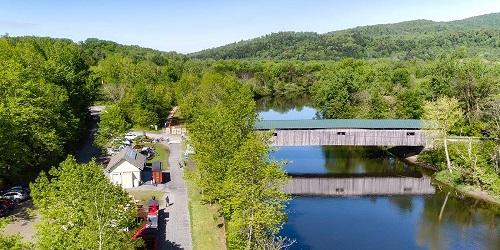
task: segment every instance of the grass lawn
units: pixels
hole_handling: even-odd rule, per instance
[[[143,205],[145,207],[147,207],[147,201],[148,201],[154,196],[159,203],[160,206],[165,206],[165,200],[163,199],[164,193],[165,192],[150,190],[142,190],[130,189],[126,189],[127,192],[134,197],[135,200],[139,200],[139,203]]]
[[[201,195],[198,189],[191,180],[186,180],[188,186],[189,208],[191,223],[191,231],[193,239],[193,249],[226,249],[224,227],[222,218],[220,218],[217,211],[219,206],[215,205],[203,204]]]
[[[155,151],[155,153],[154,157],[150,160],[149,159],[148,163],[151,163],[155,161],[159,161],[162,162],[163,170],[167,170],[169,167],[168,161],[169,153],[168,147],[160,143],[145,143],[144,146],[152,147]]]

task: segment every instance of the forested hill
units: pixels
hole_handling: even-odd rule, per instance
[[[130,58],[137,62],[138,61],[149,61],[158,65],[166,65],[168,57],[177,59],[183,56],[174,52],[167,52],[159,51],[154,49],[141,47],[136,45],[124,45],[111,41],[103,40],[95,38],[89,38],[79,44],[82,49],[84,59],[88,65],[93,66],[105,58],[110,55],[118,55]]]
[[[284,32],[274,33],[250,40],[242,41],[190,54],[191,57],[203,59],[237,59],[248,58],[271,59],[328,60],[350,57],[357,58],[365,58],[428,59],[455,51],[459,48],[466,48],[458,50],[472,56],[482,56],[488,58],[500,58],[500,13],[495,13],[447,22],[437,22],[426,20],[419,20],[390,24],[385,24],[366,26],[320,34],[312,32]]]

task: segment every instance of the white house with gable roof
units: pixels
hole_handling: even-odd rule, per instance
[[[146,156],[139,153],[133,149],[129,147],[127,147],[114,156],[112,157],[105,170],[105,174],[109,177],[111,181],[115,184],[121,185],[124,188],[129,188],[138,187],[140,183],[141,177],[141,171],[143,171],[146,161]]]

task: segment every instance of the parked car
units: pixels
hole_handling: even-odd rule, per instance
[[[0,205],[2,205],[9,209],[10,210],[11,210],[15,207],[16,203],[13,200],[1,198],[0,201]]]
[[[1,198],[3,198],[13,200],[17,202],[25,200],[29,197],[28,196],[26,193],[17,191],[7,191],[7,192],[3,194]]]
[[[138,137],[138,134],[137,134],[133,132],[128,132],[125,136],[125,138],[129,140],[133,140]]]
[[[0,204],[0,217],[3,217],[8,215],[9,209],[3,205]]]
[[[11,187],[8,191],[14,191],[28,193],[30,192],[29,188],[26,186],[19,185]]]
[[[140,151],[141,154],[145,155],[148,160],[151,160],[154,156],[155,153],[153,149],[149,147],[143,147]]]

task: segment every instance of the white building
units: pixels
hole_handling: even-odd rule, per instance
[[[140,183],[141,177],[141,172],[144,168],[146,161],[146,157],[129,147],[127,147],[114,156],[112,157],[105,170],[106,174],[114,184],[118,184],[125,188],[138,187]]]

